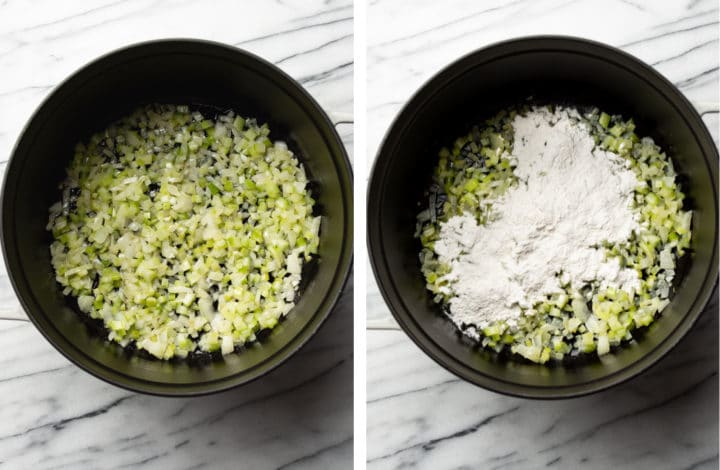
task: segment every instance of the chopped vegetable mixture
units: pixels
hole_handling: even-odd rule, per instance
[[[470,324],[482,345],[498,352],[508,351],[537,363],[565,360],[585,354],[603,355],[633,338],[633,330],[650,325],[667,305],[672,294],[677,262],[689,249],[691,237],[691,212],[683,209],[684,194],[678,184],[672,161],[650,137],[637,137],[634,123],[617,115],[612,116],[594,109],[583,115],[580,122],[587,126],[597,145],[624,158],[638,179],[632,210],[638,214],[640,228],[626,242],[604,245],[607,257],[618,257],[621,266],[634,269],[640,278],[640,288],[632,292],[615,288],[602,288],[595,282],[575,289],[568,285],[563,293],[552,295],[521,317],[515,326],[501,320],[481,328]],[[457,139],[451,148],[442,148],[433,177],[434,182],[427,192],[429,204],[419,215],[416,235],[422,243],[420,261],[427,288],[434,296],[434,300],[446,309],[452,297],[452,286],[446,276],[451,268],[440,260],[433,247],[439,236],[441,224],[453,216],[467,213],[474,214],[479,224],[486,224],[493,211],[491,202],[519,183],[513,171],[514,164],[509,157],[513,144],[513,118],[529,109],[525,108],[502,111],[480,127],[474,127],[470,133]]]
[[[211,120],[185,106],[154,105],[141,109],[78,145],[62,186],[62,200],[51,207],[48,228],[55,237],[50,249],[57,280],[64,288],[63,293],[75,297],[81,311],[105,323],[110,339],[124,346],[133,345],[158,358],[187,357],[190,353],[219,351],[224,355],[255,339],[259,330],[273,328],[293,307],[301,277],[302,265],[318,252],[320,217],[313,216],[314,201],[309,192],[305,169],[284,143],[269,140],[270,128],[228,112]]]

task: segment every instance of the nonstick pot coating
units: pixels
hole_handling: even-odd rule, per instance
[[[56,348],[76,364],[104,380],[136,391],[166,395],[193,395],[218,391],[253,380],[280,364],[310,338],[330,312],[348,276],[352,254],[352,176],[345,150],[331,122],[316,102],[294,80],[269,63],[244,51],[215,43],[192,40],[167,40],[138,44],[107,55],[86,66],[55,89],[30,120],[17,143],[7,169],[2,196],[2,242],[8,272],[19,299],[34,324]],[[73,156],[73,146],[138,107],[156,102],[229,109],[269,124],[273,140],[285,140],[300,156],[316,187],[316,199],[323,216],[320,239],[319,260],[294,309],[261,343],[201,367],[187,363],[159,361],[133,354],[93,333],[79,318],[75,302],[67,301],[54,279],[49,250],[52,235],[45,230],[50,205],[61,198],[57,186],[64,178],[64,170]]]
[[[612,386],[645,370],[672,348],[694,323],[708,299],[717,278],[717,149],[696,111],[673,85],[645,64],[620,51],[598,43],[573,38],[553,37],[532,37],[500,43],[467,55],[438,73],[415,94],[394,121],[381,146],[370,178],[367,206],[367,229],[370,258],[379,287],[395,318],[414,342],[439,364],[468,381],[501,393],[538,398],[555,398],[582,395]],[[692,254],[675,296],[660,318],[639,338],[615,353],[589,363],[551,367],[510,360],[478,347],[474,342],[462,336],[434,303],[425,288],[418,259],[420,244],[413,236],[418,211],[440,148],[499,110],[528,101],[541,103],[599,107],[603,111],[635,119],[639,136],[651,136],[671,156],[685,183],[682,187],[694,209]]]

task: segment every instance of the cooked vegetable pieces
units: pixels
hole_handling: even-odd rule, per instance
[[[691,245],[691,212],[683,210],[684,195],[678,186],[672,162],[650,138],[638,138],[633,120],[624,121],[621,116],[611,116],[594,109],[581,118],[601,148],[621,156],[636,175],[639,182],[634,194],[634,206],[641,228],[624,243],[608,244],[603,247],[608,257],[618,257],[622,266],[635,269],[641,280],[639,290],[629,293],[621,289],[601,288],[596,282],[577,288],[566,287],[563,293],[548,296],[547,300],[536,305],[512,327],[502,320],[477,329],[482,345],[497,351],[508,350],[534,362],[560,361],[586,353],[606,354],[623,342],[632,339],[632,330],[651,324],[669,302],[677,261]],[[434,183],[428,192],[429,206],[418,215],[417,235],[423,246],[420,259],[427,287],[434,295],[434,301],[446,306],[452,296],[452,287],[444,277],[451,268],[440,261],[433,247],[440,234],[440,225],[451,217],[465,213],[474,214],[480,224],[485,224],[492,209],[492,201],[520,182],[513,172],[513,163],[509,158],[513,143],[512,122],[517,113],[526,113],[527,109],[504,111],[457,140],[451,149],[441,149],[434,175]]]
[[[186,357],[189,353],[221,351],[224,355],[255,339],[257,331],[274,327],[293,307],[301,277],[302,265],[317,253],[321,218],[313,216],[314,201],[309,192],[304,168],[284,143],[269,140],[269,127],[228,112],[210,120],[185,106],[155,105],[141,109],[78,146],[62,187],[63,200],[52,206],[48,227],[55,239],[51,246],[52,263],[64,293],[76,297],[80,309],[93,318],[102,320],[109,331],[109,338],[125,346],[132,344],[158,358]]]

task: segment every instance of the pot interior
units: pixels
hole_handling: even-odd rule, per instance
[[[35,114],[20,139],[8,167],[2,202],[2,228],[6,261],[15,289],[31,319],[48,339],[69,358],[96,375],[123,386],[153,393],[182,394],[207,392],[242,383],[263,374],[286,358],[309,338],[329,312],[342,287],[350,266],[352,227],[352,180],[344,149],[331,124],[313,100],[296,83],[270,65],[237,49],[196,41],[161,41],[128,48],[96,60],[59,86]],[[52,235],[45,230],[50,205],[61,198],[58,185],[64,178],[64,169],[72,158],[74,145],[138,107],[150,103],[187,104],[194,108],[228,110],[269,123],[272,140],[285,140],[304,164],[313,183],[313,192],[322,221],[319,260],[304,278],[304,289],[295,307],[261,344],[253,344],[240,353],[201,365],[184,362],[164,362],[129,353],[115,343],[108,343],[94,328],[84,323],[75,303],[65,298],[54,278],[49,251]]]
[[[469,55],[439,73],[418,92],[397,118],[380,149],[370,183],[368,207],[368,233],[371,256],[380,287],[396,318],[416,342],[443,366],[475,383],[507,393],[534,396],[555,396],[582,393],[609,385],[635,373],[656,360],[689,329],[704,304],[717,277],[717,152],[702,122],[670,85],[627,56],[596,44],[573,40],[544,38],[509,42]],[[692,251],[672,302],[654,324],[615,354],[573,365],[550,367],[511,360],[481,348],[458,332],[426,291],[418,260],[421,244],[413,236],[417,214],[436,162],[439,149],[504,108],[526,102],[596,107],[606,112],[636,120],[638,136],[651,136],[671,157],[681,175],[682,188],[694,212]]]

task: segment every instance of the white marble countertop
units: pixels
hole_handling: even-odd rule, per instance
[[[573,400],[541,402],[511,398],[477,388],[448,373],[421,352],[396,325],[383,302],[368,266],[367,442],[369,469],[534,469],[546,467],[568,469],[718,469],[718,303],[712,303],[694,329],[670,355],[641,377],[607,392]],[[695,104],[718,142],[718,2],[714,0],[653,1],[647,0],[611,0],[603,2],[568,0],[411,1],[371,0],[368,10],[368,169],[385,130],[411,94],[437,71],[469,51],[500,40],[535,34],[564,34],[585,37],[618,46],[652,65],[677,85]]]
[[[259,469],[350,468],[352,457],[353,433],[352,280],[333,315],[312,340],[294,358],[258,382],[218,395],[189,399],[167,399],[134,394],[103,383],[70,364],[26,321],[0,320],[0,467],[9,469],[92,468],[246,468]],[[352,149],[353,8],[351,0],[254,2],[226,0],[210,2],[179,0],[123,0],[59,2],[48,0],[2,0],[0,10],[0,174],[22,126],[53,86],[84,64],[102,54],[125,45],[146,40],[173,37],[203,38],[236,45],[269,59],[300,81],[332,116],[348,148]],[[2,264],[0,271],[0,317],[22,317]]]

